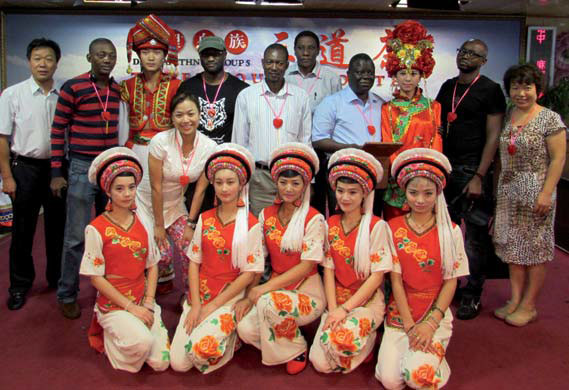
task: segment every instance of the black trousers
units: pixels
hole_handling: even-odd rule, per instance
[[[63,241],[66,212],[64,199],[53,196],[50,189],[51,169],[49,160],[36,160],[27,158],[17,157],[12,163],[12,173],[16,183],[16,193],[13,202],[13,217],[12,236],[10,248],[10,284],[9,291],[26,293],[31,287],[35,278],[35,272],[32,251],[40,207],[43,205],[44,227],[47,263],[46,270],[46,277],[48,284],[52,287],[56,287],[60,276]]]

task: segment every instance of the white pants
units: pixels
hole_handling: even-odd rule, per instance
[[[209,315],[188,334],[184,326],[187,317],[192,307],[185,301],[183,311],[172,342],[171,353],[171,367],[176,371],[185,372],[195,367],[202,373],[207,374],[222,367],[231,360],[234,354],[235,344],[237,340],[235,314],[232,308],[233,304],[243,297],[243,292],[235,297]]]
[[[325,373],[336,372],[349,373],[359,366],[371,352],[374,346],[377,335],[376,331],[383,320],[385,308],[384,296],[379,288],[369,301],[363,306],[352,309],[347,315],[343,324],[334,330],[329,329],[322,331],[329,312],[324,313],[310,350],[309,358],[316,370]]]
[[[169,365],[169,342],[167,330],[161,319],[161,307],[155,303],[154,310],[154,322],[150,329],[139,319],[132,314],[124,310],[118,310],[107,313],[102,313],[95,307],[95,312],[99,323],[104,330],[104,350],[113,368],[123,370],[134,373],[139,371],[145,362],[156,371],[165,371]]]
[[[298,327],[311,323],[320,317],[326,305],[325,293],[320,276],[316,274],[305,280],[297,290],[288,290],[282,289],[266,293],[259,298],[256,305],[252,308],[238,324],[238,333],[243,342],[250,344],[261,350],[262,354],[262,363],[266,365],[274,365],[286,363],[307,351],[307,343]]]
[[[447,383],[451,373],[450,368],[444,356],[452,334],[452,323],[453,317],[451,312],[448,308],[445,315],[433,337],[432,342],[437,350],[437,354],[419,351],[410,351],[409,346],[408,335],[401,329],[386,326],[379,352],[375,376],[387,390],[399,390],[404,389],[406,385],[414,389],[436,389],[441,388]]]

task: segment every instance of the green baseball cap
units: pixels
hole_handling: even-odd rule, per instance
[[[198,48],[198,53],[201,53],[203,50],[211,48],[221,51],[227,50],[226,49],[223,39],[219,37],[215,36],[206,36],[200,40]]]

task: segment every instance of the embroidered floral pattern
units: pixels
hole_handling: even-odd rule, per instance
[[[359,348],[354,344],[354,335],[352,331],[344,328],[339,329],[331,332],[330,337],[331,341],[336,345],[337,349],[344,351],[344,354],[350,355]]]
[[[282,239],[282,231],[278,229],[277,229],[276,225],[277,221],[276,217],[272,216],[265,220],[265,231],[264,233],[266,237],[273,241],[278,245],[279,247]],[[304,247],[303,245],[303,249],[304,251]]]
[[[380,253],[374,253],[370,255],[370,262],[373,263],[378,263],[380,262],[382,258],[379,254]]]
[[[288,313],[292,312],[292,305],[293,303],[291,298],[286,294],[278,292],[270,292],[273,303],[278,311],[284,311]]]
[[[219,349],[219,344],[215,337],[211,336],[212,335],[207,335],[202,338],[198,343],[193,346],[193,351],[199,356],[204,359],[214,359],[214,361],[221,357],[222,357],[222,353]]]
[[[216,249],[218,255],[222,255],[229,256],[231,251],[225,247],[226,241],[221,235],[220,231],[216,229],[215,224],[216,220],[213,216],[204,221],[203,226],[204,226],[203,231],[203,236],[210,240]]]
[[[232,314],[227,313],[223,313],[225,314],[220,315],[219,319],[220,321],[220,327],[223,332],[227,335],[234,331],[235,327],[235,322]]]
[[[431,272],[431,268],[435,265],[435,260],[431,258],[428,258],[428,254],[426,250],[418,247],[417,243],[409,239],[407,229],[401,227],[396,230],[394,235],[395,239],[396,237],[395,244],[398,250],[402,250],[408,254],[412,254],[417,263],[421,269],[425,272]],[[400,261],[394,257],[393,262],[394,264]]]
[[[254,264],[255,262],[255,257],[251,254],[247,256],[247,263],[250,264]]]
[[[354,257],[349,247],[344,245],[344,240],[340,239],[340,229],[338,226],[334,226],[329,229],[328,234],[328,238],[331,249],[335,250],[340,256],[344,257],[346,264],[353,266],[354,262]]]
[[[414,383],[420,387],[425,387],[436,386],[441,380],[435,377],[436,370],[429,364],[423,364],[416,369],[411,372],[411,378]]]
[[[93,260],[93,265],[97,267],[100,266],[104,265],[105,263],[104,259],[101,257],[95,257]]]
[[[372,327],[371,321],[367,318],[361,318],[359,322],[359,336],[361,337],[365,337],[369,335],[371,331]]]
[[[107,226],[105,230],[105,236],[111,238],[111,244],[115,245],[118,244],[125,248],[129,248],[137,260],[145,260],[144,256],[147,252],[147,248],[141,248],[142,246],[141,242],[133,240],[129,237],[125,236],[121,236],[114,227]]]
[[[211,298],[211,292],[209,288],[207,282],[207,278],[206,280],[205,278],[200,280],[200,286],[199,290],[200,294],[200,300],[202,304],[209,302]]]
[[[439,361],[443,362],[442,361],[446,353],[444,346],[439,342],[435,342],[433,345],[436,352],[436,354],[439,358]]]
[[[307,295],[299,293],[298,296],[298,307],[301,315],[308,315],[311,313],[313,306],[312,308],[311,300]]]
[[[342,304],[346,302],[353,294],[351,290],[340,286],[337,282],[336,287],[336,298],[337,304],[341,305]]]
[[[297,324],[294,318],[289,317],[285,319],[280,323],[274,326],[274,333],[277,338],[286,338],[290,340],[294,339],[297,333],[297,328],[298,330]]]

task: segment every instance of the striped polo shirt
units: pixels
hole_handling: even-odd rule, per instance
[[[92,159],[105,150],[118,145],[118,126],[119,120],[120,86],[111,78],[109,82],[110,90],[96,87],[94,77],[89,71],[65,82],[60,91],[51,132],[51,164],[53,177],[62,176],[61,168],[65,153],[66,131],[68,138],[68,149],[70,156],[88,160]],[[107,110],[111,115],[107,125],[102,116],[103,108],[107,99],[107,92],[109,92]],[[95,88],[98,92],[98,97]]]

